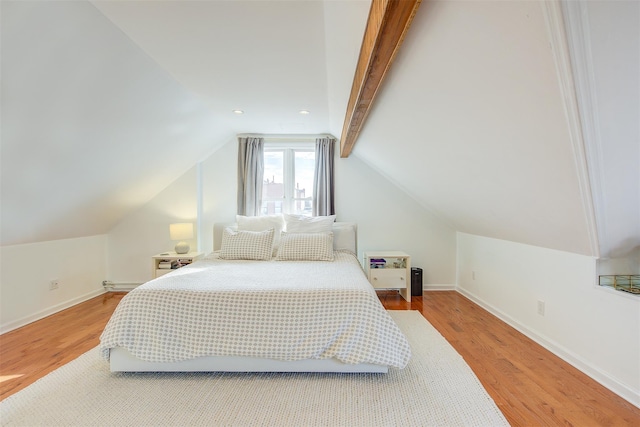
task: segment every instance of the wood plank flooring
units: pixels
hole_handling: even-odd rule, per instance
[[[99,338],[111,315],[124,293],[107,293],[10,332],[0,335],[0,400],[24,388],[52,371],[76,358],[99,344]]]
[[[412,297],[412,302],[408,303],[395,292],[378,293],[383,305],[388,309],[417,309],[447,340],[467,362],[512,426],[640,426],[640,409],[621,398],[460,294],[454,291],[432,291],[424,293],[424,297]]]
[[[455,291],[426,292],[423,297],[413,297],[409,304],[395,292],[379,292],[380,300],[387,309],[400,310],[411,309],[420,311],[466,360],[510,423],[515,426],[640,426],[640,410],[541,347]],[[113,293],[95,298],[19,329],[0,336],[0,399],[4,399],[97,345],[100,334],[123,294]]]

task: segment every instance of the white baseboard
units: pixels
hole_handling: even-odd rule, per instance
[[[456,290],[456,286],[451,284],[426,284],[428,285],[423,285],[423,291],[435,291],[452,290]]]
[[[90,299],[105,293],[105,290],[101,289],[97,289],[88,293],[47,308],[38,312],[4,324],[0,325],[0,334],[6,333],[46,317]]]
[[[613,392],[640,409],[640,393],[631,389],[618,381],[583,359],[554,341],[531,330],[503,312],[482,300],[472,293],[456,286],[455,290],[468,298],[509,325],[579,370]]]

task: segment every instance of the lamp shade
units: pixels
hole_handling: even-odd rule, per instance
[[[170,224],[170,240],[180,241],[175,247],[175,252],[179,254],[184,254],[189,252],[190,247],[184,240],[192,239],[194,236],[193,227],[193,223],[177,223],[173,224]]]

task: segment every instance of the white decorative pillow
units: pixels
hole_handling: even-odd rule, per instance
[[[221,247],[219,256],[221,259],[234,260],[271,260],[272,254],[274,232],[274,228],[264,231],[234,231],[227,227],[223,232]]]
[[[282,232],[280,246],[277,253],[276,261],[333,261],[333,233],[294,233]]]
[[[280,233],[283,229],[284,224],[282,215],[277,215],[255,216],[248,216],[236,215],[236,219],[238,226],[238,230],[247,231],[264,231],[272,228],[274,229],[273,250],[273,255],[275,255],[279,245],[280,237]]]
[[[299,215],[283,214],[286,227],[285,228],[286,232],[291,233],[314,233],[318,232],[323,233],[332,231],[332,227],[336,217],[336,215],[311,217]]]

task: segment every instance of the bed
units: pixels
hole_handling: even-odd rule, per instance
[[[262,260],[230,259],[224,247],[189,265],[150,281],[132,291],[123,298],[101,336],[101,354],[109,361],[111,371],[184,371],[271,372],[387,372],[390,367],[403,368],[408,362],[411,353],[407,340],[379,301],[372,286],[368,282],[355,254],[355,224],[333,223],[331,233],[309,233],[315,240],[329,234],[331,243],[331,260],[294,259],[282,258],[292,237],[298,240],[291,253],[294,258],[307,251],[307,240],[301,240],[304,233],[279,233],[282,237],[279,248]],[[224,233],[234,233],[233,227],[224,227]]]

